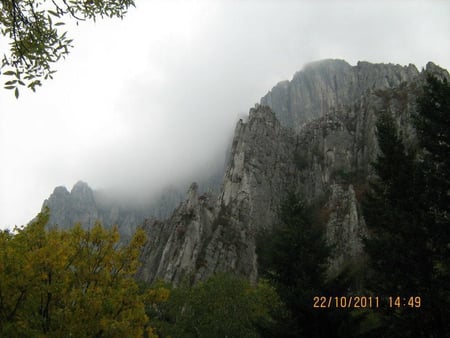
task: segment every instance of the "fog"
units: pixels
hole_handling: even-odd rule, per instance
[[[123,20],[101,20],[70,27],[69,34],[75,38],[75,47],[67,59],[58,64],[55,79],[46,83],[34,94],[22,89],[19,101],[7,90],[0,89],[0,227],[27,223],[40,210],[43,200],[49,196],[55,186],[63,185],[70,189],[79,180],[85,181],[93,188],[119,191],[126,196],[147,196],[170,184],[176,185],[212,173],[223,164],[237,120],[279,81],[289,79],[306,63],[325,58],[341,58],[354,65],[358,60],[403,64],[414,63],[419,69],[431,60],[445,68],[450,69],[450,45],[448,41],[450,30],[450,3],[445,1],[219,1],[160,1],[136,0],[137,8],[131,10]]]

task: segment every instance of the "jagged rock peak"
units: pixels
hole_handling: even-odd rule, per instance
[[[318,70],[327,69],[331,70],[332,69],[343,69],[345,70],[351,68],[350,64],[344,60],[340,59],[322,59],[324,60],[319,60],[307,63],[303,68],[301,71],[295,73],[294,77],[295,76],[300,73],[304,71]]]
[[[275,123],[279,122],[277,119],[275,114],[269,106],[265,105],[256,105],[255,107],[250,109],[249,114],[249,120],[253,120],[258,119],[264,120],[266,122],[270,122]]]
[[[93,209],[95,208],[96,210],[96,203],[94,195],[94,191],[90,188],[88,184],[82,181],[78,181],[73,187],[70,194],[72,199],[72,200],[77,201],[82,204],[89,208]],[[78,207],[82,208],[80,204],[79,203]]]
[[[189,188],[187,195],[187,202],[188,207],[194,207],[197,202],[198,188],[198,184],[195,182],[193,182]]]
[[[270,106],[283,126],[291,128],[298,131],[305,123],[325,115],[331,109],[350,105],[368,92],[374,90],[392,88],[397,86],[404,82],[412,80],[420,74],[417,68],[412,64],[405,66],[390,64],[374,64],[363,61],[358,62],[356,66],[352,66],[343,60],[326,59],[307,64],[303,69],[295,74],[291,81],[282,81],[274,87],[261,99],[261,104]]]
[[[189,196],[191,194],[197,194],[198,188],[198,184],[195,182],[193,182],[190,186],[188,192]]]
[[[86,182],[79,180],[73,187],[71,191],[71,193],[80,194],[92,193],[92,190]]]
[[[432,62],[428,62],[426,65],[425,70],[427,73],[437,76],[438,78],[445,79],[448,81],[450,80],[450,76],[447,70],[444,69]]]
[[[93,198],[93,191],[88,184],[82,181],[78,181],[73,187],[69,193],[68,189],[64,186],[59,186],[55,187],[53,192],[46,201],[48,203],[49,200],[53,200],[63,198],[73,198],[75,195],[75,198]]]
[[[55,187],[53,192],[52,195],[68,195],[70,194],[66,187],[64,186],[59,186]]]

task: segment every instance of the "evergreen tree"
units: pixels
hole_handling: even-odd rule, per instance
[[[442,336],[450,331],[450,325],[447,320],[450,316],[450,86],[447,79],[439,80],[436,76],[428,75],[423,95],[418,100],[418,112],[414,120],[422,153],[419,163],[419,167],[424,179],[424,208],[432,257],[432,279],[430,300],[433,311],[431,318],[436,336]]]
[[[450,248],[449,225],[450,187],[449,178],[450,144],[449,140],[450,118],[450,91],[447,81],[441,81],[429,75],[423,94],[418,100],[418,112],[414,119],[419,141],[418,154],[406,151],[398,132],[394,119],[387,113],[381,114],[377,126],[377,135],[380,152],[374,164],[377,179],[371,183],[371,191],[363,203],[366,222],[370,231],[370,238],[365,241],[365,249],[369,256],[372,273],[367,283],[371,290],[386,301],[391,297],[401,296],[399,304],[385,310],[379,335],[389,337],[413,336],[418,337],[443,337],[450,330],[446,320],[449,315],[450,302],[449,291],[449,252]],[[420,308],[411,305],[419,305],[408,301],[410,296],[418,296],[421,300]]]
[[[425,294],[429,289],[431,277],[430,263],[430,253],[422,208],[423,198],[423,183],[414,161],[414,155],[407,153],[400,137],[394,120],[389,113],[382,113],[377,124],[377,135],[380,152],[373,166],[378,177],[375,181],[371,182],[371,191],[363,202],[365,219],[370,232],[370,237],[365,242],[365,249],[370,259],[370,263],[373,273],[367,281],[368,287],[385,302],[390,297],[400,296],[402,299],[413,296],[421,296],[425,299]],[[421,329],[420,324],[416,319],[420,316],[420,310],[414,309],[404,309],[402,305],[400,308],[389,308],[384,319],[383,332],[391,337],[402,337],[414,334],[420,336]]]
[[[329,295],[335,295],[336,289],[332,282],[327,281],[326,274],[327,263],[331,250],[326,241],[323,229],[320,224],[313,222],[312,211],[303,199],[291,191],[281,205],[279,211],[279,223],[274,226],[273,230],[262,236],[259,241],[258,248],[259,271],[261,275],[269,280],[274,286],[288,310],[288,316],[278,318],[279,324],[268,336],[285,337],[350,337],[349,332],[343,333],[343,329],[350,321],[350,314],[344,311],[334,309],[317,309],[313,307],[314,296]]]

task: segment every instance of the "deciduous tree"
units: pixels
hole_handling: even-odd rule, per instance
[[[117,229],[106,231],[99,223],[89,230],[84,230],[78,225],[68,232],[56,229],[46,230],[45,225],[48,219],[48,213],[41,213],[34,222],[25,227],[17,228],[14,233],[4,231],[0,233],[0,336],[9,337],[33,337],[37,336],[62,337],[141,337],[148,319],[145,313],[144,305],[145,295],[139,292],[134,276],[137,266],[140,249],[146,239],[144,233],[139,229],[128,245],[118,245],[119,235]]]

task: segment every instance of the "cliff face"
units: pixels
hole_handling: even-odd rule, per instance
[[[261,104],[270,106],[277,113],[277,117],[283,126],[289,127],[298,131],[304,123],[325,115],[334,109],[351,104],[374,89],[382,89],[393,88],[416,77],[419,73],[414,64],[406,67],[389,64],[373,64],[366,62],[360,62],[354,67],[342,60],[325,60],[308,64],[304,69],[296,73],[291,81],[280,82],[266,95],[261,100]]]
[[[93,226],[96,221],[100,221],[107,228],[117,225],[122,238],[126,240],[134,233],[138,225],[142,224],[146,215],[146,209],[131,208],[115,203],[106,203],[98,192],[94,192],[85,182],[79,181],[74,186],[70,192],[64,187],[56,187],[48,199],[44,201],[43,207],[48,207],[50,210],[50,218],[48,224],[51,227],[56,225],[60,228],[66,229],[71,227],[78,222],[85,228],[89,228]]]
[[[326,227],[327,241],[335,247],[328,274],[333,275],[362,255],[362,237],[367,235],[359,201],[367,188],[367,180],[371,173],[370,164],[377,154],[375,127],[378,114],[382,111],[392,112],[409,145],[414,146],[415,135],[409,119],[416,108],[415,102],[424,78],[424,72],[419,73],[414,66],[376,65],[360,62],[355,68],[340,60],[327,60],[309,65],[295,75],[292,81],[280,83],[261,99],[261,104],[250,110],[247,123],[241,120],[237,123],[228,166],[224,176],[221,192],[217,198],[206,195],[198,196],[196,185],[191,186],[186,199],[167,221],[148,221],[145,226],[150,239],[143,252],[141,269],[137,278],[150,281],[160,278],[176,283],[186,278],[192,282],[203,279],[218,271],[236,271],[255,281],[257,277],[257,256],[255,252],[255,235],[262,229],[276,226],[277,220],[276,210],[288,190],[295,189],[317,207]],[[426,71],[449,77],[447,72],[430,63]]]
[[[78,222],[85,228],[89,228],[93,226],[96,221],[100,221],[107,229],[117,224],[122,240],[126,241],[133,235],[137,227],[142,225],[146,219],[165,219],[169,217],[184,198],[185,188],[171,186],[162,191],[159,195],[146,202],[142,201],[138,204],[124,199],[109,192],[92,190],[86,182],[79,181],[74,186],[70,192],[63,186],[56,187],[48,199],[44,201],[43,207],[49,207],[50,211],[49,228],[56,225],[60,228],[66,229],[71,227]],[[220,185],[218,177],[223,175],[223,169],[219,169],[201,182],[202,189],[208,190],[217,195]]]

